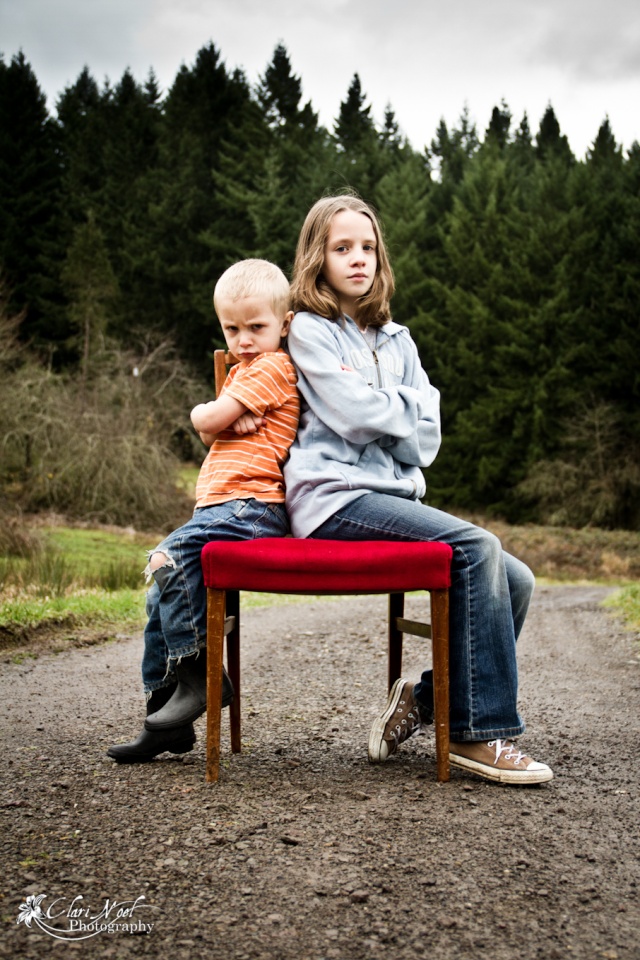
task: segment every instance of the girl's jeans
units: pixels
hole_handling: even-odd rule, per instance
[[[516,640],[522,628],[534,586],[533,574],[524,564],[503,551],[499,540],[487,531],[419,502],[371,492],[353,501],[315,530],[312,536],[318,539],[432,541],[446,542],[453,548],[452,583],[450,594],[450,705],[451,739],[455,741],[474,741],[517,736],[526,729],[517,709]],[[414,690],[423,720],[431,720],[433,713],[433,687],[431,671],[425,671]]]
[[[237,541],[265,537],[283,537],[289,533],[289,524],[284,504],[265,503],[252,499],[239,499],[207,507],[197,508],[189,521],[169,535],[150,555],[160,552],[166,555],[166,562],[152,573],[153,582],[147,594],[146,610],[148,619],[145,629],[142,674],[144,689],[147,694],[175,681],[175,664],[182,657],[194,654],[206,644],[206,595],[200,561],[202,547],[211,540]]]

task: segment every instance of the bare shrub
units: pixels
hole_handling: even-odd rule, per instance
[[[91,381],[56,374],[22,352],[16,341],[12,350],[10,335],[16,324],[0,314],[0,343],[7,332],[0,363],[5,388],[0,393],[0,417],[4,426],[0,446],[0,480],[6,496],[26,510],[52,509],[74,519],[158,530],[174,528],[188,518],[192,505],[185,493],[177,489],[178,449],[184,453],[185,445],[194,458],[203,450],[190,427],[188,412],[204,391],[177,357],[170,343],[146,340],[136,352],[106,348],[93,365]]]
[[[540,520],[547,524],[580,527],[589,525],[607,528],[636,528],[640,519],[640,444],[631,442],[622,427],[620,415],[614,406],[604,403],[593,403],[565,422],[565,436],[557,457],[534,464],[527,478],[518,486],[518,492],[537,506]]]
[[[44,548],[43,538],[37,531],[27,526],[20,510],[3,507],[0,511],[0,556],[25,558],[41,552]]]

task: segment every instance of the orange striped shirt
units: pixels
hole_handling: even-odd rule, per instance
[[[201,467],[196,487],[196,506],[201,507],[236,499],[254,498],[266,502],[284,502],[285,498],[282,468],[297,431],[300,407],[296,372],[288,355],[283,349],[276,352],[262,354],[247,364],[240,363],[231,368],[221,392],[228,394],[241,403],[252,413],[265,418],[266,422],[255,434],[239,436],[230,427],[219,433]]]

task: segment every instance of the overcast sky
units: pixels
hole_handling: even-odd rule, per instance
[[[100,85],[107,77],[115,84],[128,66],[141,83],[153,68],[163,92],[170,87],[181,64],[192,65],[199,49],[212,40],[229,69],[242,68],[252,84],[263,74],[279,41],[286,46],[294,72],[302,80],[304,101],[310,100],[322,123],[331,129],[354,73],[358,73],[374,118],[380,123],[390,102],[401,128],[416,150],[429,144],[442,117],[451,128],[466,106],[481,135],[487,127],[493,107],[505,99],[518,126],[526,110],[533,134],[550,102],[575,154],[582,159],[607,114],[616,140],[626,148],[640,138],[640,3],[636,0],[366,0],[156,0],[0,0],[0,48],[6,63],[22,48],[52,108],[64,87],[75,81],[85,64]]]

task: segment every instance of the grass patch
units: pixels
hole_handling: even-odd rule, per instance
[[[0,648],[28,642],[34,637],[88,627],[109,632],[142,626],[144,622],[144,570],[147,550],[158,542],[159,536],[127,530],[88,529],[55,525],[38,527],[37,545],[28,556],[0,556],[0,582],[3,587],[3,597],[0,603]]]
[[[604,605],[617,611],[623,616],[628,626],[635,629],[640,629],[640,584],[636,583],[628,585],[617,591],[604,601]]]
[[[34,597],[22,596],[3,601],[0,605],[0,629],[7,630],[14,626],[18,626],[26,630],[35,628],[43,624],[85,625],[89,622],[99,622],[105,625],[118,623],[132,625],[143,622],[143,612],[141,602],[141,591],[131,590],[108,591],[96,589],[79,592],[65,597]]]
[[[0,582],[6,589],[35,591],[41,596],[64,596],[72,588],[101,588],[107,590],[133,589],[142,586],[147,550],[155,545],[161,536],[141,535],[132,531],[119,531],[61,527],[45,527],[40,530],[38,545],[28,556],[0,556]]]
[[[84,581],[106,575],[113,576],[110,572],[114,567],[137,568],[138,583],[142,583],[142,575],[147,562],[146,557],[148,550],[153,548],[160,538],[125,530],[116,532],[109,530],[62,527],[44,528],[43,533],[46,541],[64,556],[74,573],[75,578]]]
[[[111,591],[94,589],[76,592],[62,597],[45,597],[22,595],[3,601],[0,605],[0,649],[30,643],[44,636],[54,638],[85,628],[103,633],[102,639],[124,630],[141,628],[144,623],[144,598],[142,589]]]

